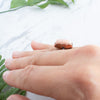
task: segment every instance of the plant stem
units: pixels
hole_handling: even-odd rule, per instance
[[[15,11],[21,8],[26,7],[24,6],[20,7],[17,8],[11,9],[4,11],[0,12],[0,14],[6,13],[9,12]]]

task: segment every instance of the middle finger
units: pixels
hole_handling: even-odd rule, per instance
[[[72,54],[72,51],[74,51],[74,49],[69,49],[71,50],[59,50],[53,51],[39,52],[35,52],[34,55],[26,57],[24,57],[17,59],[10,59],[6,60],[5,64],[8,69],[18,69],[23,68],[29,65],[42,65],[40,66],[45,65],[49,65],[47,66],[51,65],[49,66],[53,65],[54,66],[59,65],[63,65],[68,61]]]

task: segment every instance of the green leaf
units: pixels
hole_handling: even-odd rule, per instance
[[[15,8],[25,6],[27,6],[27,4],[26,0],[12,0],[11,3],[10,9],[11,8]]]
[[[2,57],[0,54],[0,61]]]
[[[4,64],[5,60],[6,59],[2,59],[0,62],[0,66]]]
[[[1,92],[0,95],[0,100],[7,100],[8,97],[13,94],[18,94],[18,93],[20,90],[16,88],[12,87],[10,87],[9,90],[8,90],[5,92]]]
[[[24,95],[26,95],[26,91],[24,91],[20,89],[12,87],[8,85],[6,84],[8,83],[5,83],[2,77],[4,72],[8,70],[9,69],[5,68],[4,61],[5,63],[5,59],[2,59],[2,57],[0,54],[0,100],[7,100],[8,97],[13,94],[18,94],[26,96]]]
[[[73,3],[75,3],[75,0],[72,0]]]
[[[49,0],[50,5],[51,4],[57,5],[61,4],[60,5],[62,4],[57,1],[53,0]]]
[[[28,0],[27,3],[28,6],[32,6],[37,4],[43,1],[46,1],[44,0]]]
[[[47,0],[51,3],[49,4],[59,4],[67,6],[65,7],[69,7],[69,6],[64,0]]]
[[[14,11],[26,6],[32,6],[36,5],[41,8],[43,8],[41,9],[45,8],[50,4],[62,6],[60,5],[66,5],[64,6],[69,7],[69,4],[63,0],[26,0],[28,1],[24,0],[11,0],[10,10],[9,8],[9,10],[0,12],[0,14],[8,12]],[[38,4],[44,1],[48,1],[46,3],[39,5]],[[75,0],[69,0],[74,3],[75,3]],[[0,58],[1,60],[1,55]],[[49,3],[48,4],[48,2],[49,2]]]
[[[49,4],[49,2],[47,2],[38,6],[39,7],[43,9],[47,7]]]

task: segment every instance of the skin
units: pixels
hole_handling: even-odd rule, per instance
[[[6,67],[11,70],[6,72],[5,72],[3,76],[4,79],[9,85],[22,89],[38,94],[54,98],[57,100],[100,100],[100,52],[100,47],[92,45],[89,45],[77,48],[66,50],[59,50],[54,47],[54,46],[38,43],[37,43],[33,41],[31,45],[32,45],[32,48],[36,51],[18,52],[14,52],[12,56],[13,58],[12,60],[8,59],[6,62]],[[12,95],[6,100],[29,100],[28,98],[18,95]]]

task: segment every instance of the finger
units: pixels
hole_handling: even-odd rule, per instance
[[[14,53],[13,51],[12,58],[15,59],[23,57],[30,56],[34,54],[34,51],[26,51],[22,52],[18,51],[15,51]]]
[[[21,95],[14,94],[16,95],[11,95],[11,96],[6,99],[8,100],[29,100],[29,99]]]
[[[40,43],[33,41],[32,41],[31,45],[34,50],[41,50],[41,52],[47,51],[56,50],[56,48],[54,46]],[[14,53],[13,51],[12,58],[14,59],[22,57],[30,56],[35,53],[33,52],[35,51],[26,51],[22,52],[16,51]]]
[[[12,70],[15,69],[20,69],[26,67],[28,65],[42,65],[40,66],[47,65],[53,65],[54,66],[59,65],[63,65],[68,61],[72,54],[72,51],[75,49],[70,49],[72,50],[60,50],[48,52],[38,52],[36,53],[32,56],[25,57],[17,59],[10,59],[6,60],[5,65],[7,68]]]
[[[59,48],[61,49],[62,48],[62,44],[65,48],[72,48],[72,43],[70,41],[66,40],[64,40],[60,39],[55,42],[55,46],[54,48],[54,46],[40,43],[33,41],[32,40],[31,47],[35,50],[48,49],[54,49],[55,50],[55,47]]]
[[[31,43],[31,48],[32,46],[33,50],[37,50],[50,49],[54,49],[56,48],[52,45],[51,45],[40,43],[33,41]]]
[[[51,51],[55,49],[45,49],[40,51],[40,50],[36,50],[36,51],[23,51],[23,52],[15,51],[15,52],[13,52],[12,57],[13,59],[21,58],[21,57],[27,57],[27,56],[31,56],[37,53],[37,52],[46,52],[46,51]],[[56,49],[56,48],[55,48]]]
[[[57,40],[55,44],[55,47],[51,45],[44,44],[33,41],[32,42],[31,44],[33,49],[36,50],[41,50],[42,52],[47,51],[57,50],[58,47],[56,49],[56,45],[57,46],[60,46],[61,48],[62,44],[66,46],[66,44],[68,49],[68,46],[71,46],[71,43],[69,41],[65,40]],[[35,51],[26,51],[22,52],[16,51],[17,52],[13,52],[12,57],[14,59],[22,57],[30,56],[35,53],[33,52]],[[59,44],[60,44],[61,45],[59,45]]]
[[[56,85],[60,82],[58,81],[64,77],[62,76],[65,76],[62,69],[63,69],[63,66],[44,66],[40,67],[38,66],[34,66],[30,65],[32,66],[27,66],[26,68],[18,70],[8,71],[3,74],[3,78],[7,84],[8,84],[14,87],[22,89],[28,91],[42,95],[49,96],[51,96],[53,91],[54,91],[54,90],[53,86],[54,87],[58,88],[57,87]],[[59,76],[59,80],[58,78]]]

